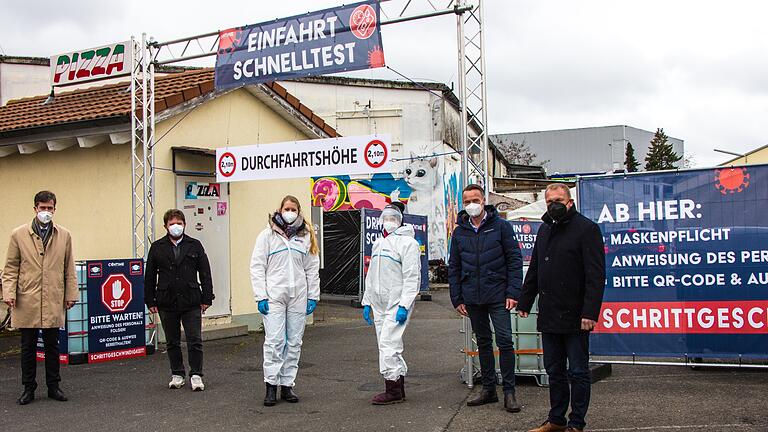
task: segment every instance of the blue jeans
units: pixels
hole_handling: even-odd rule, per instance
[[[494,303],[481,305],[466,305],[466,307],[477,342],[481,369],[483,389],[496,391],[496,383],[495,361],[493,349],[493,335],[490,323],[492,321],[495,334],[496,344],[499,350],[499,360],[503,384],[504,394],[515,392],[515,354],[512,336],[510,311],[506,309],[505,303]]]
[[[555,333],[542,333],[544,363],[549,379],[550,403],[551,407],[548,418],[549,422],[561,426],[566,425],[566,415],[570,401],[571,411],[567,422],[567,426],[584,429],[585,425],[585,417],[589,406],[591,387],[591,377],[589,367],[589,332],[582,331],[578,333],[559,334]]]

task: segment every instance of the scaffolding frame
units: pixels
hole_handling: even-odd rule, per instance
[[[131,40],[131,83],[130,87],[131,107],[131,129],[132,211],[132,248],[134,257],[146,258],[151,244],[155,237],[154,222],[154,187],[155,173],[154,166],[155,116],[154,65],[150,60],[153,48],[147,44],[145,33],[139,43],[133,36]]]
[[[220,31],[161,42],[157,42],[143,34],[140,43],[131,38],[131,80],[132,218],[132,243],[134,256],[146,258],[151,244],[155,239],[155,167],[154,156],[155,134],[155,67],[188,61],[217,55]],[[480,184],[485,188],[486,200],[492,187],[488,174],[487,97],[485,71],[483,16],[482,0],[450,0],[445,9],[435,6],[435,0],[405,1],[380,0],[381,15],[380,25],[387,25],[451,14],[456,14],[456,31],[458,54],[458,82],[461,122],[460,146],[462,157],[461,167],[463,184]],[[464,317],[461,331],[465,334],[465,353],[472,347],[472,330],[468,319]],[[466,384],[472,389],[474,371],[471,357],[467,356],[464,374],[469,377]]]

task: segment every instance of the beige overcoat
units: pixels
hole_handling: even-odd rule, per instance
[[[6,261],[2,275],[3,300],[16,299],[16,306],[12,311],[11,326],[17,328],[58,328],[63,326],[65,322],[66,301],[78,301],[79,294],[77,284],[71,236],[68,230],[58,225],[53,224],[51,236],[45,249],[41,238],[33,230],[31,222],[16,228],[11,234]]]

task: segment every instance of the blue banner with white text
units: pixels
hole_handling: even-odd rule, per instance
[[[752,166],[582,178],[579,183],[579,204],[582,214],[600,224],[605,240],[607,281],[600,321],[591,339],[592,354],[733,358],[737,357],[768,358],[768,178],[768,166]]]
[[[146,350],[144,291],[144,261],[140,259],[86,260],[87,276],[88,325],[89,363],[96,363],[145,356]]]
[[[249,84],[381,67],[385,65],[380,32],[380,9],[378,1],[368,1],[354,4],[226,30],[220,32],[215,72],[215,89],[225,89]]]
[[[421,270],[420,291],[425,292],[429,290],[429,273],[428,242],[428,233],[427,216],[403,214],[403,225],[409,225],[413,227],[415,233],[414,237],[418,243],[421,254]],[[373,245],[375,241],[382,237],[382,227],[380,222],[381,210],[363,208],[361,212],[363,220],[362,234],[363,250],[363,277],[360,283],[364,285],[364,277],[367,273],[371,258]]]

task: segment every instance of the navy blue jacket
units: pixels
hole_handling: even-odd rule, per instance
[[[599,226],[576,211],[575,204],[567,212],[563,219],[556,223],[546,214],[541,218],[544,222],[539,229],[517,310],[530,313],[535,299],[539,295],[537,328],[540,332],[553,333],[571,333],[580,331],[582,318],[598,321],[601,308],[605,282],[605,255],[603,238]]]
[[[465,210],[458,213],[458,224],[452,235],[448,271],[448,276],[453,306],[504,303],[506,299],[518,299],[522,282],[522,255],[511,224],[499,217],[496,209],[491,205],[485,205],[487,215],[476,233]]]

